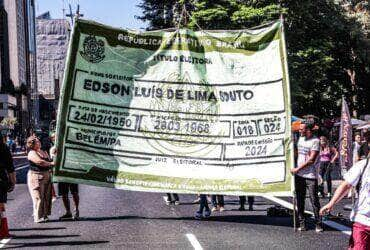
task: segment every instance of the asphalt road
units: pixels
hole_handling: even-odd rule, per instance
[[[294,232],[291,217],[266,217],[266,209],[275,203],[260,197],[256,198],[255,211],[238,212],[238,197],[226,197],[226,211],[222,213],[216,212],[207,220],[198,221],[192,217],[199,206],[190,203],[196,197],[192,195],[180,195],[181,204],[177,206],[168,206],[164,203],[163,194],[155,193],[132,192],[119,190],[81,185],[80,190],[81,203],[80,208],[81,220],[64,222],[58,221],[58,217],[62,215],[64,211],[61,199],[57,199],[53,205],[52,215],[48,223],[39,224],[33,223],[32,212],[32,202],[25,183],[25,179],[28,167],[17,170],[19,184],[11,195],[7,207],[7,214],[12,236],[11,240],[1,245],[5,249],[38,249],[42,248],[65,249],[345,249],[348,243],[348,236],[337,230],[327,227],[324,233],[315,233],[312,220],[307,232]]]

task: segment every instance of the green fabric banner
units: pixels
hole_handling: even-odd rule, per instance
[[[58,151],[54,180],[140,191],[194,193],[230,194],[235,195],[272,193],[291,196],[291,176],[289,172],[293,162],[290,121],[291,117],[289,86],[283,28],[279,21],[256,29],[232,31],[196,31],[188,30],[137,32],[113,28],[90,21],[77,20],[74,26],[70,43],[57,121]]]

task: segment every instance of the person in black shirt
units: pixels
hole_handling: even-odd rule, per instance
[[[5,211],[5,204],[7,201],[7,193],[13,191],[14,187],[15,187],[16,179],[15,171],[13,161],[9,148],[6,146],[6,142],[4,137],[0,134],[0,221],[3,216],[2,216]]]

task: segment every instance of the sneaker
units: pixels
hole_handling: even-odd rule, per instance
[[[52,198],[52,203],[54,203],[57,199],[56,195],[55,197],[54,195]]]
[[[48,222],[49,220],[50,219],[46,216],[43,218],[44,222]]]
[[[240,211],[245,211],[245,207],[243,206],[241,206],[237,209]]]
[[[198,211],[195,213],[195,214],[194,218],[199,220],[202,219],[202,213]]]
[[[218,210],[218,208],[216,207],[212,207],[211,211],[214,212]]]
[[[210,217],[211,213],[211,211],[210,210],[206,210],[204,214],[205,219],[206,218]]]
[[[332,194],[329,192],[328,191],[327,197],[330,198],[332,197]]]
[[[35,219],[34,222],[37,223],[44,223],[44,221],[45,223],[44,218],[39,218],[41,219]]]
[[[316,231],[318,233],[323,232],[323,228],[322,228],[321,224],[316,224],[315,232]]]
[[[174,204],[176,205],[180,205],[180,202],[179,201],[175,201]]]
[[[78,220],[79,218],[79,210],[76,210],[73,216],[73,220]]]
[[[58,220],[71,220],[72,218],[72,214],[71,213],[67,213],[62,216],[58,218],[60,219]]]
[[[167,199],[166,202],[165,200],[166,205],[170,205],[172,201]]]
[[[224,212],[225,210],[225,208],[224,207],[220,207],[219,210],[220,212]]]

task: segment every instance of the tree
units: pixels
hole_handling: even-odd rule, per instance
[[[369,46],[366,42],[363,28],[356,18],[349,15],[347,10],[333,0],[319,0],[315,1],[309,0],[281,0],[280,3],[276,0],[201,0],[165,1],[143,0],[140,6],[143,10],[143,16],[139,18],[149,22],[148,30],[175,27],[174,11],[178,13],[179,5],[184,4],[191,17],[186,26],[192,29],[241,29],[255,26],[278,19],[280,14],[284,12],[290,78],[291,86],[293,113],[299,116],[310,113],[320,117],[338,116],[340,112],[340,102],[342,95],[346,96],[351,109],[357,109],[360,114],[368,112],[369,108],[370,88],[368,81],[369,77],[369,59],[366,55]],[[160,10],[167,15],[159,15]],[[350,1],[355,4],[361,1]],[[356,101],[351,97],[357,96]]]
[[[8,128],[13,128],[15,124],[16,126],[17,122],[17,118],[7,117],[5,119],[4,117],[2,121],[0,121],[0,125]]]

